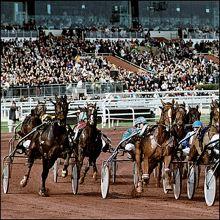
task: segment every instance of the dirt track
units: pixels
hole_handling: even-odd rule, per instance
[[[80,219],[90,218],[99,219],[156,219],[210,219],[219,219],[219,195],[213,207],[207,207],[204,200],[203,189],[203,178],[201,179],[199,187],[196,192],[195,197],[192,201],[187,200],[185,180],[182,194],[180,200],[175,200],[172,192],[164,194],[162,188],[155,188],[155,179],[151,176],[150,184],[145,188],[142,197],[132,199],[131,192],[133,188],[132,169],[132,162],[125,162],[119,163],[117,173],[117,179],[115,184],[111,184],[108,199],[102,199],[100,192],[100,174],[96,183],[92,178],[92,170],[90,170],[85,180],[85,183],[79,186],[79,190],[77,195],[72,194],[70,175],[66,178],[58,177],[58,183],[53,182],[52,170],[47,178],[47,186],[50,191],[50,197],[40,197],[38,194],[42,167],[40,161],[37,161],[32,170],[30,180],[25,188],[20,188],[19,183],[24,173],[24,159],[14,159],[21,164],[14,164],[12,171],[12,176],[10,180],[10,186],[8,195],[1,192],[1,219],[6,219],[10,218],[47,219],[59,218]],[[1,147],[1,157],[7,155],[8,151],[8,144],[9,134],[2,134]],[[110,131],[112,132],[104,132],[112,139],[114,146],[118,143],[123,130]],[[102,153],[98,161],[98,168],[100,173],[102,160],[110,156],[110,153]]]

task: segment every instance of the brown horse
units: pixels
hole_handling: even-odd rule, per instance
[[[72,154],[73,154],[74,159],[77,155],[76,156],[77,150],[78,138],[79,137],[81,130],[77,135],[75,129],[79,123],[79,117],[80,113],[85,113],[86,115],[87,109],[84,107],[77,106],[79,107],[76,110],[77,123],[73,128],[73,130],[69,125],[68,128],[68,133],[70,145],[72,150],[68,153],[66,159],[65,157],[64,165],[62,171],[62,175],[60,175],[64,178],[68,175],[68,171],[69,161]],[[75,137],[76,135],[77,137]],[[84,125],[83,126],[84,128]]]
[[[92,167],[93,165],[93,177],[96,181],[98,172],[97,170],[96,161],[101,152],[102,146],[102,141],[99,137],[100,132],[97,128],[97,111],[96,104],[87,104],[86,110],[87,118],[86,126],[83,128],[79,136],[77,150],[77,155],[78,155],[77,159],[77,163],[79,175],[80,176],[81,169],[83,165],[84,158],[88,156],[88,164],[86,165],[81,177],[79,179],[79,183],[82,184],[87,173],[91,165]]]
[[[178,141],[182,140],[185,136],[186,135],[185,128],[185,124],[187,123],[186,120],[186,115],[187,113],[185,108],[185,104],[183,101],[183,104],[178,104],[178,102],[176,102],[175,115],[174,123],[172,129],[173,127],[173,132],[175,132],[175,136],[177,137]]]
[[[42,122],[41,117],[46,113],[46,109],[45,102],[39,102],[39,100],[37,106],[33,109],[31,110],[31,114],[30,114],[27,116],[26,117],[22,123],[20,131],[18,131],[18,134],[22,137],[23,137],[28,134],[31,130],[41,124],[42,124]]]
[[[171,132],[174,121],[175,113],[174,104],[175,102],[173,98],[172,103],[165,103],[161,100],[163,105],[160,119],[157,127],[153,127],[153,129],[138,140],[136,141],[135,146],[135,158],[137,166],[138,183],[136,187],[137,192],[142,192],[142,181],[148,181],[153,170],[158,164],[161,164],[161,161],[164,162],[165,178],[165,186],[167,190],[171,190],[170,179],[170,168],[169,168],[172,157],[173,150],[176,145],[176,140]],[[142,167],[142,161],[143,163],[143,170]],[[160,178],[160,175],[157,176]],[[160,179],[157,180],[160,181]]]
[[[57,158],[61,158],[65,157],[67,149],[69,149],[69,145],[68,134],[65,124],[63,124],[66,120],[65,115],[68,110],[63,108],[67,105],[67,101],[65,97],[56,97],[55,110],[55,119],[48,122],[44,122],[40,128],[34,134],[31,141],[29,148],[27,152],[27,161],[28,168],[23,178],[20,183],[22,187],[26,186],[30,173],[32,167],[35,159],[42,159],[43,166],[42,179],[42,183],[41,188],[39,194],[42,196],[48,196],[47,191],[45,185],[49,170],[53,165]]]
[[[219,133],[219,103],[216,101],[212,101],[211,106],[210,117],[210,121],[209,126],[202,129],[199,129],[195,136],[193,137],[192,144],[190,148],[190,150],[188,160],[191,161],[195,161],[200,155],[200,163],[204,164],[208,164],[209,162],[209,155],[208,151],[205,150],[205,145],[206,147],[214,135]]]

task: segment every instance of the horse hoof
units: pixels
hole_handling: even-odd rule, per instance
[[[66,170],[62,170],[61,176],[64,178],[68,175],[68,171]]]
[[[25,175],[21,181],[20,180],[20,185],[21,187],[25,187],[27,184],[27,177]]]
[[[48,191],[49,190],[40,190],[39,193],[40,196],[44,197],[48,197],[49,196]]]
[[[83,184],[84,182],[84,178],[80,178],[79,180],[79,184]]]
[[[143,183],[139,182],[137,188],[136,189],[137,193],[142,193],[143,189],[142,184]]]
[[[138,193],[136,189],[134,187],[131,192],[132,199],[133,198],[139,198],[141,195],[141,193]]]
[[[137,187],[136,191],[138,192],[136,193],[142,193],[143,192],[143,188],[141,187]]]
[[[172,186],[169,184],[168,183],[165,187],[166,190],[172,190]]]

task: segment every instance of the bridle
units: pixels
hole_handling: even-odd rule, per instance
[[[160,125],[165,127],[167,131],[170,131],[173,124],[172,117],[174,109],[173,110],[173,105],[168,105],[170,104],[166,105],[162,108],[162,110],[161,117],[159,121],[159,125]],[[167,111],[167,115],[165,114]],[[169,121],[168,122],[168,123],[165,122]]]
[[[92,105],[89,105],[87,108],[88,119],[88,123],[91,125],[94,125],[95,123],[96,109],[96,107]]]
[[[175,124],[176,124],[178,128],[184,125],[185,124],[186,110],[184,106],[181,105],[177,107],[176,111]]]

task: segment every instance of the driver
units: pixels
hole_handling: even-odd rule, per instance
[[[122,142],[123,140],[126,141],[127,139],[128,141],[125,146],[125,149],[128,153],[128,159],[130,159],[134,158],[135,152],[135,146],[133,142],[132,144],[132,140],[129,140],[132,136],[136,134],[139,134],[137,135],[142,136],[144,132],[148,126],[147,122],[145,118],[141,116],[142,117],[139,117],[135,120],[134,127],[130,128],[126,131],[124,133],[122,136]]]
[[[200,121],[195,121],[192,126],[193,127],[193,131],[188,132],[183,140],[181,144],[182,145],[182,149],[184,156],[188,156],[192,142],[194,135],[197,133],[198,129],[199,129],[203,127],[203,123]]]

